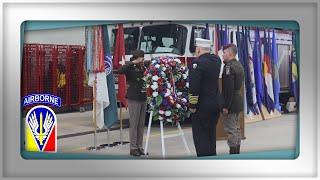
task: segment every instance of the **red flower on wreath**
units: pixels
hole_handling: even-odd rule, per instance
[[[163,79],[161,78],[159,78],[157,82],[158,82],[159,86],[160,85],[163,83]]]
[[[164,89],[162,88],[164,87],[160,86],[158,88],[159,93],[162,93]]]
[[[183,88],[185,87],[185,82],[178,82],[177,85],[177,87],[182,89]]]
[[[151,96],[152,94],[152,89],[151,88],[147,88],[146,93],[147,96]]]

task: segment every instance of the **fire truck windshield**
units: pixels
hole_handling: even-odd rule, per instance
[[[128,28],[124,28],[124,32],[125,54],[131,54],[132,51],[138,49],[139,31],[139,27],[126,27]],[[111,52],[113,53],[115,41],[117,33],[117,29],[113,29],[112,31],[111,40]]]
[[[146,54],[165,53],[172,53],[180,55],[183,55],[185,51],[185,48],[187,36],[187,28],[183,26],[176,24],[166,24],[164,25],[158,25],[146,26],[142,28],[141,37],[139,46],[140,50],[143,50]]]

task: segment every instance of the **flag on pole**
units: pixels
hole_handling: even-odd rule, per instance
[[[86,72],[87,72],[93,71],[92,62],[93,55],[92,57],[93,50],[92,47],[93,31],[93,27],[91,26],[86,26],[85,29],[85,38],[86,54],[86,61],[85,66]]]
[[[222,28],[223,30],[222,25],[218,25],[219,29],[219,30],[218,33],[219,31],[218,37],[219,35],[218,41],[219,39],[219,50],[222,48],[223,44],[223,32]]]
[[[236,37],[236,31],[234,28],[232,32],[231,31],[232,35],[231,38],[232,36],[232,43],[236,45],[236,47],[238,47]],[[239,62],[239,57],[237,52],[236,58]]]
[[[274,109],[274,99],[273,90],[272,71],[271,61],[270,40],[270,34],[268,30],[268,38],[264,29],[264,52],[263,65],[263,69],[265,84],[265,104],[268,111],[270,114]]]
[[[292,40],[293,46],[292,44],[291,59],[291,81],[291,91],[294,95],[297,106],[298,108],[299,102],[299,88],[298,73],[297,56],[296,48],[297,46],[297,36],[294,31],[292,34]]]
[[[109,37],[108,32],[107,25],[103,25],[103,39],[104,55],[104,60],[106,72],[107,85],[109,98],[109,104],[104,110],[104,121],[105,125],[109,128],[118,120],[117,105],[116,95],[115,86],[114,76],[112,72],[113,67],[112,62],[112,60],[110,48]]]
[[[222,46],[223,46],[227,45],[229,41],[228,40],[228,28],[226,24],[224,27],[225,30],[222,30]]]
[[[125,51],[124,36],[124,32],[123,25],[119,23],[116,38],[115,48],[114,52],[113,61],[113,68],[116,69],[120,68],[121,66],[125,64]],[[121,74],[119,74],[118,77],[118,94],[117,98],[120,103],[125,107],[127,107],[126,92],[126,79],[125,75]]]
[[[209,27],[208,23],[206,23],[206,27],[203,34],[202,33],[202,38],[205,39],[206,39],[210,40],[209,31]]]
[[[249,66],[249,55],[248,44],[247,29],[242,27],[242,32],[240,38],[241,38],[241,42],[240,51],[242,52],[242,56],[240,59],[242,58],[243,60],[242,61],[245,72],[245,83],[246,93],[247,111],[245,113],[249,114],[250,111],[256,114],[255,108],[254,107],[252,87],[251,86],[253,85],[251,81],[251,76]]]
[[[104,125],[104,110],[109,104],[109,99],[107,86],[106,75],[104,71],[104,60],[103,37],[103,33],[102,26],[91,26],[86,28],[85,34],[86,40],[86,69],[89,74],[88,85],[92,87],[95,85],[94,83],[96,80],[96,93],[95,91],[96,97],[95,96],[96,103],[96,112],[92,112],[96,114],[96,126],[101,129]]]
[[[244,64],[243,59],[244,61],[243,52],[243,32],[240,32],[240,30],[239,26],[237,26],[236,39],[238,50],[238,54],[239,62],[240,60],[241,64]]]
[[[258,28],[255,31],[255,38],[253,54],[253,60],[254,70],[256,89],[256,96],[257,102],[260,112],[261,112],[263,102],[264,98],[264,89],[263,85],[264,83],[262,71],[261,51],[260,36],[260,32]]]
[[[252,46],[250,40],[250,30],[249,28],[246,32],[246,44],[248,52],[248,68],[250,76],[250,82],[251,84],[249,85],[251,90],[252,98],[252,104],[248,106],[250,106],[250,111],[255,115],[259,114],[258,106],[257,104],[256,91],[255,76],[254,71],[255,73],[253,62],[253,51]]]
[[[219,43],[219,25],[217,24],[215,25],[214,36],[214,40],[215,54],[218,55],[218,52],[220,48]]]
[[[278,58],[278,48],[276,43],[275,32],[273,29],[272,36],[272,60],[273,84],[274,101],[274,105],[276,109],[280,112],[281,112],[281,107],[279,103],[280,84],[279,77],[279,72],[280,64]]]
[[[223,26],[221,24],[221,29],[217,30],[219,31],[219,35],[218,39],[220,44],[219,48],[218,53],[217,55],[219,56],[221,60],[221,64],[219,78],[222,78],[223,70],[224,66],[223,59],[223,46],[227,45],[228,44],[227,39],[227,29],[223,30],[222,31]],[[227,26],[224,27],[227,28]]]
[[[228,35],[228,27],[229,26],[225,25],[225,29],[223,33],[223,37],[224,35],[223,40],[223,46],[227,45],[229,41],[228,40],[229,36]]]
[[[260,48],[261,46],[260,52],[261,50],[261,62],[262,78],[263,96],[264,94],[262,101],[262,102],[265,107],[267,103],[266,102],[266,98],[267,94],[266,89],[265,79],[264,68],[264,56],[265,48],[264,37],[261,41]]]
[[[246,117],[248,113],[247,102],[247,90],[246,83],[247,85],[246,78],[246,70],[244,64],[244,58],[243,51],[244,47],[243,42],[243,28],[241,32],[239,26],[237,26],[236,37],[237,46],[238,50],[238,57],[240,62],[244,67],[245,74],[244,85],[244,99],[243,104],[244,110],[244,114]]]
[[[86,46],[86,71],[89,72],[104,72],[104,59],[103,57],[104,55],[102,43],[102,26],[86,26],[85,30],[85,34],[86,42],[85,40]]]

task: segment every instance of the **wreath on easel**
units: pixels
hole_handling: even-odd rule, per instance
[[[165,122],[175,123],[183,120],[190,115],[188,107],[188,89],[189,87],[188,70],[181,62],[180,60],[173,57],[163,56],[165,57],[158,57],[153,59],[149,67],[144,74],[144,85],[147,96],[148,97],[149,111],[153,111],[153,120],[162,120]]]

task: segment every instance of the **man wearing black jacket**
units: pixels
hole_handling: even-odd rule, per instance
[[[221,97],[218,86],[218,82],[220,69],[221,65],[221,61],[219,57],[210,53],[211,41],[204,39],[196,38],[196,49],[195,54],[198,58],[192,65],[190,72],[190,80],[189,97],[190,109],[193,114],[192,117],[192,126],[193,138],[197,155],[198,156],[212,156],[216,155],[216,127],[220,113],[221,109]]]
[[[130,143],[130,155],[137,156],[144,155],[144,151],[142,148],[144,127],[146,110],[147,106],[146,100],[147,100],[146,94],[143,90],[143,74],[145,70],[144,63],[144,52],[140,50],[137,50],[132,52],[133,55],[128,63],[124,65],[119,69],[118,73],[126,75],[126,79],[129,85],[126,96],[128,100],[129,114],[130,116],[129,121],[130,125],[129,129]]]
[[[234,44],[230,44],[223,47],[223,59],[225,64],[222,76],[222,89],[224,101],[222,112],[223,112],[223,121],[224,131],[226,132],[228,140],[227,140],[230,150],[230,154],[240,154],[241,133],[240,129],[240,125],[239,114],[243,109],[243,98],[240,93],[240,90],[243,84],[244,78],[244,69],[241,63],[237,61],[235,57],[237,53],[237,48]]]

